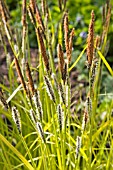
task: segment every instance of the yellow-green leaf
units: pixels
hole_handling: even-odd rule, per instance
[[[16,148],[12,146],[6,138],[1,134],[0,135],[0,140],[4,142],[9,148],[10,149],[15,153],[18,157],[26,166],[29,170],[34,170],[34,169],[31,165],[24,157],[23,155],[22,157],[22,155]]]
[[[105,58],[99,50],[98,49],[98,53],[100,57],[109,71],[112,76],[113,76],[113,71],[108,63]]]
[[[86,45],[80,54],[77,59],[69,69],[69,72],[74,68],[81,58],[85,51],[87,47]]]

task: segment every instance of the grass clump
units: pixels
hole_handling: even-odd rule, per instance
[[[42,13],[41,13],[35,0],[32,0],[27,4],[26,0],[22,0],[22,32],[21,41],[19,41],[18,36],[14,37],[13,34],[13,28],[10,27],[6,5],[2,0],[0,2],[0,11],[1,37],[1,41],[7,57],[8,50],[4,40],[6,35],[13,53],[13,58],[8,65],[9,66],[8,73],[9,88],[2,84],[0,84],[0,100],[4,108],[0,107],[0,132],[0,165],[1,169],[27,169],[31,170],[46,169],[52,169],[69,170],[74,169],[78,170],[93,169],[112,169],[113,167],[112,151],[113,145],[112,139],[113,109],[113,101],[109,99],[109,104],[106,103],[105,107],[99,104],[100,99],[99,98],[100,94],[102,70],[102,63],[104,63],[113,77],[113,71],[105,59],[107,44],[107,37],[110,20],[111,10],[111,5],[107,2],[104,8],[103,19],[104,17],[103,30],[101,36],[95,36],[94,31],[94,11],[91,12],[91,20],[89,24],[89,31],[87,41],[83,50],[73,64],[71,63],[74,32],[75,32],[74,28],[70,31],[69,26],[68,14],[66,11],[66,2],[58,1],[59,7],[61,11],[62,15],[58,30],[56,30],[51,23],[51,12],[48,8],[46,1],[42,1]],[[76,65],[85,52],[87,47],[87,56],[86,63],[89,76],[88,77],[89,82],[87,87],[85,87],[87,92],[86,97],[86,102],[84,101],[84,106],[82,103],[81,113],[76,110],[73,112],[71,111],[72,101],[70,73]],[[36,58],[36,67],[32,66],[30,54],[27,16],[28,14],[34,27],[37,38],[39,54]],[[57,69],[54,60],[55,60],[56,50],[58,58]],[[55,40],[57,35],[58,42]],[[79,104],[74,107],[79,107],[80,103]],[[64,55],[64,50],[67,53]],[[102,113],[105,113],[103,117]]]

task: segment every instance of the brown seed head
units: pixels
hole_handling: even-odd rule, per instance
[[[26,64],[26,75],[28,80],[30,92],[32,93],[33,96],[34,94],[34,90],[35,92],[33,80],[31,74],[30,68],[28,62]]]
[[[90,21],[88,34],[87,43],[88,44],[87,47],[87,58],[89,66],[91,66],[93,57],[94,45],[94,12],[92,9],[91,16],[91,21]]]
[[[50,71],[49,66],[49,61],[46,53],[46,49],[44,43],[40,30],[39,26],[36,31],[37,31],[38,36],[40,45],[41,52],[44,63],[44,64],[48,73],[49,69]]]
[[[64,17],[64,34],[65,44],[66,50],[67,58],[68,60],[70,55],[69,44],[69,40],[68,36],[69,30],[68,25],[69,27],[68,20],[68,14],[66,13]]]
[[[64,64],[64,57],[62,47],[59,43],[58,45],[57,49],[57,53],[59,61],[59,66],[61,73],[62,74],[63,74]]]
[[[16,65],[16,70],[20,79],[22,85],[26,93],[27,94],[28,94],[25,82],[20,68],[19,63],[16,57],[14,57],[15,67]]]
[[[69,43],[69,49],[70,55],[69,53],[68,60],[70,64],[72,51],[73,42],[74,32],[74,28],[73,28],[70,34]]]

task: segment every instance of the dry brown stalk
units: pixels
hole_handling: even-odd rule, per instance
[[[57,53],[59,61],[59,66],[61,73],[62,74],[63,74],[64,64],[64,56],[63,52],[62,47],[59,43],[57,49]]]
[[[42,56],[44,63],[44,64],[48,73],[49,69],[50,71],[49,66],[49,61],[46,53],[46,49],[44,43],[40,30],[40,28],[37,28],[36,30],[38,35],[40,46]]]
[[[93,57],[94,45],[94,12],[92,9],[91,16],[91,21],[90,21],[88,34],[87,43],[88,44],[87,47],[87,58],[89,66],[91,66]]]
[[[30,91],[32,94],[33,96],[34,94],[34,92],[35,90],[33,81],[30,69],[28,62],[26,64],[26,74],[28,81]]]
[[[20,79],[22,85],[26,93],[27,94],[28,94],[25,82],[20,68],[19,63],[16,57],[14,57],[15,67],[16,65],[16,70]]]
[[[73,42],[74,32],[74,28],[73,28],[70,34],[69,43],[69,51],[70,53],[68,58],[69,62],[71,62],[71,58],[72,50]]]
[[[70,53],[69,46],[69,40],[68,35],[69,31],[68,24],[68,14],[66,13],[64,17],[64,36],[65,42],[66,52],[68,61],[69,63],[69,57]]]

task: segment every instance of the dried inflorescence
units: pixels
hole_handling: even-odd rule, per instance
[[[93,58],[94,46],[94,12],[92,9],[91,15],[91,19],[89,27],[88,35],[87,42],[87,58],[89,66],[91,66]]]
[[[71,60],[72,51],[73,43],[73,39],[75,34],[74,33],[74,28],[73,28],[70,34],[69,43],[69,58],[68,56],[69,63]]]
[[[28,81],[30,91],[32,95],[34,95],[35,87],[34,89],[34,84],[31,73],[30,68],[28,62],[26,64],[26,74]]]
[[[57,53],[59,62],[59,66],[62,76],[63,74],[65,61],[64,60],[64,56],[61,44],[58,44],[57,49]]]
[[[36,22],[41,26],[43,31],[44,31],[44,26],[42,18],[38,7],[36,3],[36,0],[30,0],[30,5],[32,12],[35,16]]]
[[[44,63],[47,73],[49,73],[50,70],[49,65],[49,61],[46,53],[46,49],[44,43],[40,30],[40,28],[37,28],[37,32],[39,40],[41,52]]]
[[[64,18],[64,38],[65,42],[66,52],[68,63],[72,62],[71,61],[72,48],[73,44],[74,31],[74,27],[72,30],[69,37],[69,28],[68,15],[69,14],[65,13]]]
[[[25,81],[24,80],[22,73],[20,68],[19,63],[16,57],[14,57],[15,67],[16,65],[16,70],[20,79],[22,85],[26,93],[27,95],[28,93]]]
[[[68,19],[68,15],[69,14],[65,13],[64,18],[64,37],[66,50],[67,59],[69,59],[70,52],[69,49],[69,34],[68,36],[69,32],[69,26]]]

